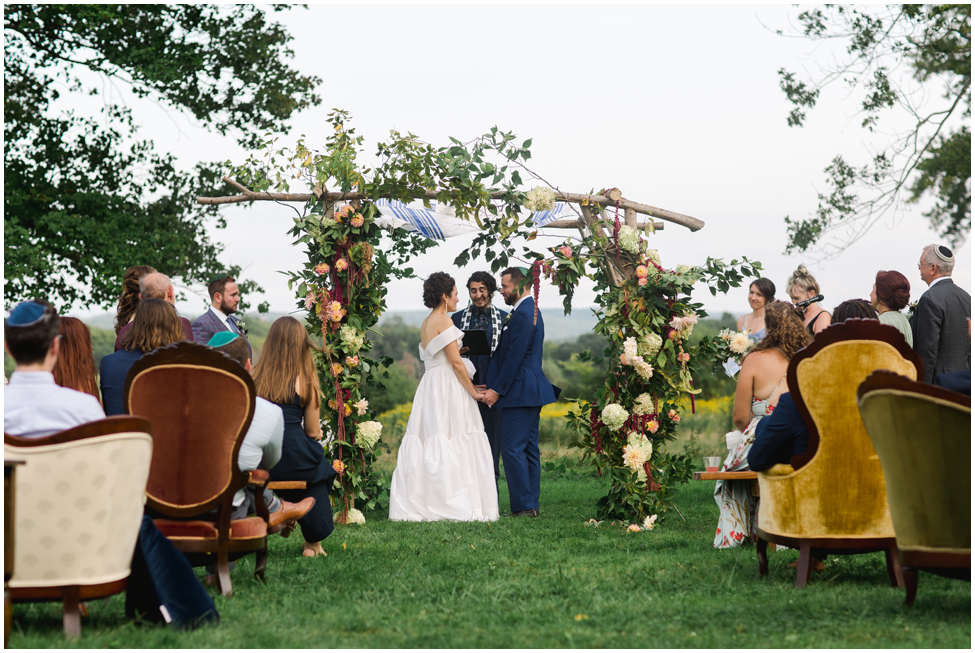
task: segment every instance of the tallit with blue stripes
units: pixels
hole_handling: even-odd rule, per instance
[[[451,215],[450,207],[439,207],[436,202],[431,202],[431,209],[426,209],[422,204],[411,206],[399,201],[386,199],[379,199],[374,202],[382,217],[378,219],[379,225],[388,228],[400,228],[419,233],[430,239],[439,240],[480,231],[475,223]],[[560,219],[578,217],[565,202],[557,202],[554,208],[546,211],[532,213],[532,221],[535,227],[542,227]]]

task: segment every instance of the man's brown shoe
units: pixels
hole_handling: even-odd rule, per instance
[[[268,533],[273,534],[284,529],[287,522],[292,522],[305,516],[315,505],[315,497],[308,497],[297,503],[293,503],[282,500],[280,509],[269,515],[268,524]]]

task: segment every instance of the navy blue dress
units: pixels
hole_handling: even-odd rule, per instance
[[[316,501],[314,508],[299,521],[305,541],[310,543],[321,542],[335,529],[329,496],[329,491],[337,475],[325,455],[323,448],[319,442],[307,436],[302,426],[304,409],[300,404],[300,399],[296,394],[288,404],[277,404],[283,410],[285,425],[281,459],[269,472],[272,481],[306,481],[307,487],[303,490],[280,490],[275,492],[280,498],[296,503],[311,495]]]

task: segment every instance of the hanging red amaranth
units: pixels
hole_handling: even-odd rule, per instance
[[[538,308],[538,304],[540,285],[540,277],[542,262],[542,260],[536,260],[532,266],[532,279],[534,304],[533,325],[537,325]]]

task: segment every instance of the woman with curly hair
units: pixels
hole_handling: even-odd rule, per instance
[[[389,519],[393,521],[492,521],[498,519],[499,511],[491,451],[477,404],[485,395],[472,384],[474,365],[460,356],[460,348],[464,333],[454,325],[448,313],[457,310],[458,294],[454,279],[444,272],[436,272],[424,282],[423,301],[432,310],[421,326],[420,357],[426,367],[414,398],[411,414],[398,453],[390,491]]]
[[[139,282],[144,276],[157,271],[152,266],[138,265],[127,269],[123,277],[123,290],[118,302],[117,313],[114,323],[114,329],[117,337],[123,328],[132,321],[140,300],[140,286]]]
[[[904,336],[909,346],[913,347],[913,333],[908,318],[900,311],[910,303],[910,284],[908,280],[902,273],[895,271],[881,271],[877,273],[874,285],[870,295],[871,305],[879,312],[879,322],[896,327]]]
[[[794,304],[808,300],[820,294],[820,286],[804,265],[800,265],[789,278],[786,285],[786,290]],[[804,323],[810,335],[814,336],[829,325],[831,318],[830,314],[817,303],[813,302],[805,306],[802,310]]]
[[[781,395],[788,392],[786,373],[791,357],[810,342],[811,338],[804,325],[801,311],[787,302],[776,301],[765,308],[766,335],[744,358],[738,380],[733,410],[733,421],[738,430],[726,436],[730,451],[720,471],[749,471],[747,457],[753,443],[757,426],[765,416],[772,413]],[[721,512],[713,545],[717,548],[738,547],[746,537],[756,538],[755,522],[757,505],[756,498],[750,495],[750,481],[717,481],[714,495]]]
[[[94,364],[93,351],[90,329],[80,319],[69,317],[61,317],[59,331],[61,338],[56,364],[52,372],[57,385],[87,393],[99,400],[99,392],[96,369]]]

